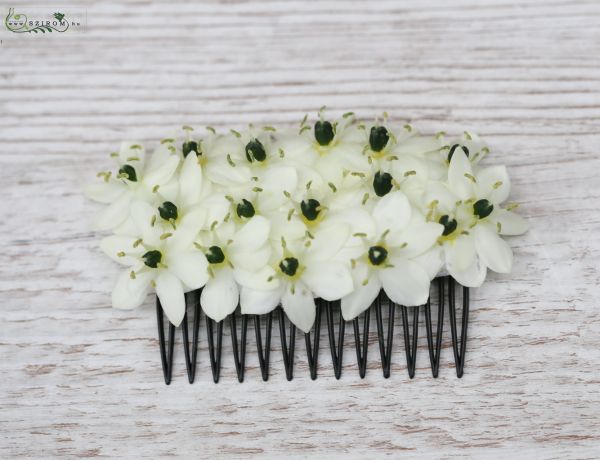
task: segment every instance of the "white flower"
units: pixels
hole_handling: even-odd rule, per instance
[[[483,169],[474,175],[470,161],[462,150],[456,150],[450,162],[447,185],[438,183],[431,183],[426,201],[430,205],[429,219],[444,224],[444,231],[440,241],[440,265],[444,260],[447,271],[460,283],[469,287],[479,287],[485,279],[487,268],[499,273],[509,273],[512,266],[512,249],[499,235],[515,235],[523,233],[527,230],[527,223],[516,214],[499,206],[509,197],[510,183],[506,170],[503,166],[494,166]]]
[[[330,301],[337,300],[351,292],[354,287],[348,264],[336,258],[349,236],[349,227],[340,224],[327,226],[306,240],[287,241],[283,238],[281,244],[274,249],[273,265],[275,269],[272,276],[280,283],[275,289],[267,290],[252,286],[242,286],[241,301],[242,312],[248,314],[265,314],[280,304],[291,322],[306,333],[310,330],[315,320],[315,296]]]
[[[204,251],[209,264],[209,278],[202,292],[200,300],[202,308],[208,316],[218,322],[234,311],[239,302],[239,285],[253,287],[257,289],[275,289],[279,285],[274,277],[275,272],[268,264],[271,252],[268,242],[270,227],[270,222],[262,216],[254,216],[241,226],[237,231],[233,222],[229,220],[220,226],[201,232],[196,245]]]
[[[113,307],[120,309],[133,309],[142,304],[146,297],[149,287],[153,286],[170,321],[175,325],[179,325],[185,313],[185,302],[184,293],[202,287],[208,279],[207,262],[206,257],[192,245],[195,232],[185,230],[191,227],[197,227],[202,224],[201,217],[196,214],[190,214],[188,219],[193,221],[189,225],[184,217],[179,228],[170,232],[163,232],[164,228],[155,221],[155,211],[148,203],[135,203],[132,209],[134,220],[140,231],[139,236],[112,235],[103,239],[101,245],[104,252],[117,262],[128,267],[120,276],[112,294]]]
[[[86,188],[86,195],[93,200],[108,204],[95,218],[93,224],[94,228],[101,231],[115,228],[124,223],[130,215],[130,205],[136,201],[145,201],[149,202],[155,200],[155,193],[160,186],[167,183],[177,168],[180,158],[174,153],[161,157],[161,161],[156,161],[154,156],[146,165],[144,161],[145,157],[143,148],[138,144],[131,144],[127,143],[122,145],[118,155],[119,163],[118,173],[104,172],[97,174],[102,181]]]
[[[417,211],[412,209],[408,200],[402,192],[397,191],[388,194],[379,201],[373,211],[374,231],[363,235],[364,243],[353,263],[354,292],[348,294],[342,300],[342,312],[346,320],[352,319],[368,308],[375,299],[382,287],[390,299],[396,303],[408,306],[417,306],[425,303],[429,295],[430,275],[415,259],[433,246],[444,227],[439,224],[428,222]]]

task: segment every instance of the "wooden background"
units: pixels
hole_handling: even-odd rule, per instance
[[[125,3],[77,2],[87,10],[87,32],[28,36],[2,31],[0,78],[0,175],[3,191],[0,225],[0,457],[116,456],[123,457],[193,456],[350,457],[459,457],[596,458],[600,456],[600,316],[598,311],[600,239],[600,5],[599,1],[529,0],[382,2],[174,2],[134,1]],[[181,124],[242,128],[246,123],[293,124],[324,104],[336,115],[352,109],[367,120],[386,110],[397,120],[410,121],[423,132],[475,130],[487,138],[494,152],[490,162],[506,163],[513,178],[513,196],[533,227],[527,235],[511,239],[517,260],[511,276],[492,275],[473,295],[466,373],[462,380],[455,378],[447,329],[439,379],[430,376],[422,323],[417,375],[411,382],[407,377],[399,327],[396,335],[391,379],[382,379],[374,334],[366,379],[358,379],[349,329],[342,381],[333,379],[327,347],[321,350],[319,380],[309,381],[303,341],[297,343],[295,380],[286,382],[279,350],[274,346],[271,380],[261,382],[255,353],[249,353],[246,383],[236,383],[227,333],[222,383],[213,385],[203,340],[197,383],[187,384],[182,351],[177,351],[173,385],[166,387],[162,380],[151,301],[135,312],[112,311],[109,293],[118,269],[96,248],[100,236],[89,231],[89,221],[97,207],[83,198],[82,186],[109,163],[108,154],[123,139],[137,139],[152,145]],[[255,346],[251,328],[248,347]]]

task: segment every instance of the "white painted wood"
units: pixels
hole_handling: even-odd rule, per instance
[[[2,200],[0,276],[0,453],[5,458],[77,456],[136,457],[280,456],[365,457],[460,457],[597,458],[600,454],[600,334],[598,261],[600,257],[600,60],[600,3],[593,1],[430,0],[421,2],[215,2],[87,2],[87,32],[31,36],[1,33],[0,102],[0,179],[6,193]],[[240,127],[248,123],[292,124],[327,104],[335,115],[352,109],[367,119],[385,110],[425,132],[473,130],[488,138],[496,161],[507,164],[513,181],[512,195],[533,227],[527,235],[510,240],[517,258],[512,276],[491,275],[485,286],[473,292],[466,372],[462,380],[455,378],[447,329],[439,379],[430,378],[423,325],[415,380],[407,379],[399,328],[396,333],[391,379],[382,379],[374,334],[371,338],[367,378],[359,380],[349,330],[342,381],[333,379],[327,347],[321,350],[319,380],[309,381],[303,342],[297,343],[295,380],[286,383],[279,349],[273,348],[271,381],[261,382],[255,353],[249,352],[246,383],[237,384],[226,333],[221,384],[212,383],[203,339],[197,383],[186,383],[183,356],[178,350],[172,386],[162,383],[152,303],[134,312],[112,311],[109,292],[118,269],[96,249],[99,236],[89,231],[88,221],[97,208],[82,197],[81,186],[108,163],[107,153],[127,137],[152,144],[180,124]]]

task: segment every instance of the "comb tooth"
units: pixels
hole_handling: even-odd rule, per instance
[[[269,366],[272,325],[272,311],[265,315],[254,315],[254,324],[258,357],[263,381],[267,381],[269,377]],[[266,316],[265,343],[263,348],[263,345],[261,327],[261,316]]]
[[[361,344],[360,333],[359,317],[356,317],[353,321],[354,332],[356,351],[357,361],[359,369],[359,374],[361,378],[364,378],[366,373],[368,347],[369,329],[370,307],[363,313],[363,336]]]
[[[321,313],[322,299],[316,299],[316,315],[314,327],[314,339],[311,345],[311,332],[305,333],[305,339],[307,355],[310,371],[311,380],[316,380],[317,376],[317,371],[319,347],[321,326]]]
[[[462,304],[461,335],[459,340],[457,333],[457,320],[455,300],[455,280],[448,275],[448,298],[450,322],[453,348],[457,377],[462,378],[464,370],[465,357],[470,302],[469,295],[469,288],[462,286],[463,293]]]
[[[341,309],[340,307],[339,320],[339,325],[337,342],[337,346],[334,328],[333,305],[340,306],[340,301],[326,301],[326,314],[330,347],[334,372],[336,379],[341,379],[343,356],[343,347],[345,331],[345,322],[341,314]]]
[[[189,383],[192,384],[194,380],[195,363],[192,365],[192,359],[190,349],[194,344],[190,345],[189,338],[188,319],[188,315],[189,305],[191,302],[193,306],[193,304],[195,293],[194,291],[185,294],[186,308],[186,312],[182,321],[181,326],[184,350],[184,354],[188,379]],[[195,353],[193,357],[195,361]]]
[[[391,373],[391,361],[394,333],[395,305],[385,294],[382,290],[374,302],[378,337],[382,368],[384,378],[389,378]],[[388,324],[387,339],[384,330],[383,321],[382,300],[386,300],[388,303]]]
[[[233,312],[230,316],[230,325],[233,351],[236,370],[239,382],[243,382],[244,378],[245,366],[246,345],[247,329],[247,315],[241,314],[241,338],[238,343],[238,330],[236,322],[236,312]]]
[[[192,383],[195,378],[197,359],[198,342],[200,325],[201,310],[200,301],[200,296],[202,289],[200,289],[193,292],[194,308],[193,336],[192,340],[191,355],[191,379]],[[188,377],[190,380],[190,376],[188,373]]]
[[[158,328],[159,344],[161,361],[164,379],[166,385],[170,385],[172,376],[172,369],[174,350],[174,344],[175,326],[169,322],[169,330],[168,347],[165,341],[164,326],[164,312],[159,299],[156,297],[157,324]]]
[[[218,383],[220,377],[222,346],[223,321],[217,322],[206,316],[206,325],[208,341],[209,354],[214,383]],[[214,334],[215,324],[217,329],[216,333],[217,337],[215,346]]]
[[[431,367],[433,377],[437,379],[439,371],[440,354],[443,332],[444,308],[444,278],[438,278],[437,282],[438,288],[438,309],[437,326],[435,346],[433,340],[433,331],[431,315],[431,296],[428,300],[424,307],[426,323],[427,340]]]
[[[279,318],[280,336],[283,358],[287,381],[291,381],[293,377],[294,356],[295,344],[296,328],[294,324],[290,322],[289,330],[290,328],[289,345],[287,341],[285,327],[285,315],[283,309],[279,308]]]
[[[419,307],[412,307],[400,306],[403,324],[403,331],[408,373],[410,378],[414,378],[415,373],[417,352],[418,329]],[[412,310],[413,319],[412,332],[412,341],[411,339],[409,319],[409,309]]]

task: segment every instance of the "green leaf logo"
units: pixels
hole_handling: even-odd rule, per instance
[[[58,21],[62,21],[62,19],[63,19],[65,15],[63,13],[57,12],[55,14],[54,12],[54,16]]]

